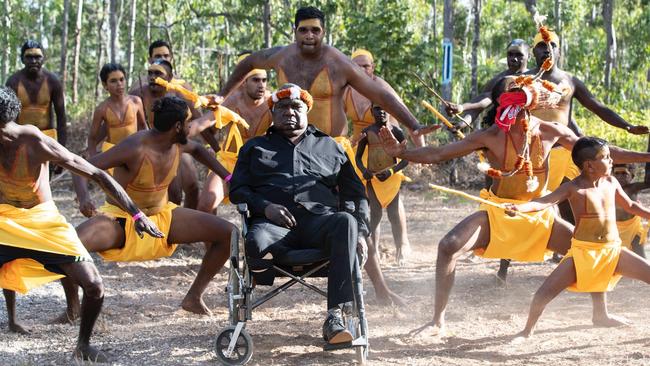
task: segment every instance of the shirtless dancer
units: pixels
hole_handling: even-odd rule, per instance
[[[190,209],[178,207],[168,200],[167,187],[178,171],[181,153],[187,153],[224,178],[228,173],[201,144],[188,140],[190,113],[184,100],[171,96],[156,100],[152,109],[154,122],[152,129],[138,132],[130,136],[106,152],[89,158],[91,163],[101,169],[114,168],[114,177],[133,199],[161,230],[166,235],[162,239],[139,238],[135,235],[130,215],[114,205],[114,200],[110,199],[98,210],[104,215],[97,215],[77,227],[79,238],[89,252],[97,252],[107,261],[144,261],[172,255],[178,244],[207,241],[212,243],[205,254],[196,278],[181,304],[183,309],[198,314],[212,314],[201,298],[208,284],[225,263],[230,251],[231,239],[238,240],[236,227],[228,222],[213,215]],[[90,204],[85,182],[74,179],[80,203]],[[66,291],[66,295],[72,295],[68,300],[70,307],[77,304],[76,291]]]
[[[193,209],[197,208],[199,197],[199,192],[198,173],[191,157],[184,154],[181,158],[181,167],[179,171],[179,176],[170,184],[170,201],[180,204],[183,199],[183,192],[185,196],[184,207]],[[156,40],[149,45],[148,52],[148,62],[150,65],[157,61],[163,60],[167,62],[171,65],[173,71],[173,54],[171,46],[168,42],[161,40]],[[148,73],[146,76],[141,76],[131,87],[128,94],[139,96],[142,100],[145,107],[147,122],[149,126],[153,124],[149,117],[151,113],[151,107],[156,98],[155,96],[150,100],[148,94],[141,91],[148,88],[150,81]],[[165,80],[181,84],[185,89],[192,90],[191,85],[185,81],[176,77],[172,74],[171,79]],[[197,118],[202,114],[191,105],[193,119]]]
[[[102,280],[88,253],[84,248],[72,227],[58,211],[52,197],[47,166],[50,161],[98,183],[115,204],[135,219],[129,223],[140,236],[143,232],[158,237],[163,235],[156,227],[135,205],[122,187],[107,174],[76,155],[71,153],[53,139],[43,134],[34,126],[22,126],[14,122],[20,111],[20,103],[13,91],[7,88],[0,88],[0,179],[0,283],[6,300],[9,329],[14,332],[27,333],[26,329],[16,321],[15,308],[15,292],[27,293],[31,289],[65,276],[71,282],[82,287],[84,295],[81,310],[80,330],[74,355],[79,358],[98,361],[107,361],[104,354],[89,344],[93,328],[102,306],[104,297]]]
[[[528,70],[527,64],[529,59],[530,51],[529,45],[523,39],[514,39],[508,44],[506,52],[506,57],[508,69],[499,73],[487,82],[480,94],[473,98],[468,102],[461,104],[450,103],[446,107],[446,111],[449,115],[456,114],[464,114],[464,116],[470,116],[471,120],[469,122],[476,120],[481,112],[487,108],[492,104],[492,91],[499,81],[507,76],[518,75]]]
[[[297,11],[294,23],[295,42],[289,45],[270,48],[255,52],[238,64],[219,94],[225,96],[235,89],[252,69],[274,69],[278,76],[278,84],[293,83],[308,91],[314,97],[314,108],[308,113],[309,123],[333,137],[346,148],[350,160],[354,160],[354,154],[346,137],[348,132],[343,96],[346,86],[350,85],[375,103],[380,105],[400,122],[409,128],[416,141],[423,142],[423,136],[432,128],[423,128],[408,110],[390,91],[371,79],[345,55],[335,48],[322,43],[325,35],[325,16],[321,11],[313,7],[304,7]],[[398,296],[388,288],[383,278],[376,253],[371,248],[368,260],[365,267],[381,301],[390,301],[401,302]]]
[[[101,152],[106,151],[130,135],[140,130],[146,129],[143,104],[139,97],[126,94],[126,73],[120,64],[108,63],[103,66],[100,72],[100,79],[105,90],[109,93],[109,97],[95,109],[88,138],[88,157],[98,154],[97,147],[100,142],[99,136],[102,129],[106,134],[106,138],[101,145]]]
[[[263,135],[271,124],[271,114],[267,103],[270,93],[267,89],[267,71],[260,69],[255,69],[248,73],[240,87],[225,99],[222,105],[235,113],[245,120],[249,126],[248,130],[240,124],[228,123],[237,118],[230,115],[228,111],[224,111],[221,117],[224,127],[218,131],[222,141],[218,143],[214,137],[217,130],[214,122],[216,114],[212,111],[208,111],[194,123],[205,127],[196,126],[204,131],[200,133],[204,138],[217,152],[217,160],[232,174],[239,150],[247,140],[253,137]],[[207,177],[199,199],[198,210],[211,213],[216,213],[217,206],[228,196],[227,187],[222,179],[210,172]],[[240,55],[240,61],[247,57],[251,52],[245,52]]]
[[[551,99],[549,92],[537,81],[527,88],[535,88],[524,93],[520,84],[507,89],[512,91],[498,96],[499,109],[497,122],[488,128],[472,133],[464,139],[444,146],[407,149],[405,144],[399,144],[386,128],[381,131],[382,142],[386,151],[393,156],[419,163],[437,163],[469,154],[482,148],[492,167],[486,172],[495,178],[489,190],[485,189],[480,193],[482,197],[496,203],[518,203],[540,197],[546,186],[549,166],[549,153],[556,143],[570,150],[578,138],[569,128],[561,124],[546,122],[528,114],[535,111],[532,101],[527,95],[546,93],[548,98],[539,97],[539,100],[546,100],[546,105],[538,104],[539,107],[551,107],[560,98]],[[471,250],[486,258],[511,259],[524,262],[542,260],[547,249],[564,254],[569,248],[573,228],[550,208],[535,214],[538,219],[532,222],[520,217],[510,217],[500,208],[482,205],[479,211],[465,218],[443,237],[439,244],[436,266],[436,291],[433,321],[420,329],[424,334],[435,333],[443,335],[445,331],[445,312],[455,276],[456,261],[460,255]],[[607,314],[603,293],[596,293],[591,295],[594,300],[593,324],[603,326],[619,326],[623,322]],[[625,150],[612,146],[611,153],[614,160],[621,162],[650,161],[650,153],[640,153]],[[526,135],[530,135],[530,145],[526,143]]]
[[[36,126],[44,133],[65,146],[67,136],[64,94],[63,86],[55,74],[43,68],[45,57],[42,45],[36,41],[28,40],[21,46],[21,58],[24,68],[15,73],[8,78],[6,85],[15,91],[22,104],[22,110],[16,122],[20,124],[31,124]],[[56,126],[52,117],[52,109],[56,115]]]
[[[556,122],[566,126],[571,122],[572,103],[574,98],[584,107],[595,114],[608,124],[625,130],[633,134],[647,134],[649,131],[647,126],[640,125],[636,126],[630,124],[620,116],[602,103],[593,95],[581,80],[565,71],[559,69],[556,61],[550,70],[542,75],[542,79],[553,82],[567,91],[555,108],[538,109],[530,112],[536,117],[548,122]],[[571,161],[570,151],[559,146],[551,151],[551,173],[549,177],[548,191],[553,191],[561,184],[564,178],[573,179],[580,174],[579,170]],[[558,60],[560,56],[560,50],[559,37],[551,31],[551,48],[544,42],[540,33],[535,36],[533,43],[533,54],[537,63],[537,67],[528,71],[529,74],[536,74],[545,61],[553,54],[553,59]]]
[[[528,212],[542,210],[564,200],[569,200],[573,209],[576,225],[571,242],[571,248],[564,259],[547,278],[534,295],[525,329],[518,334],[520,340],[531,336],[538,320],[547,304],[566,288],[571,291],[578,292],[611,291],[622,276],[643,281],[650,284],[650,263],[628,249],[621,246],[621,241],[616,225],[616,213],[615,206],[619,206],[631,215],[638,215],[650,220],[650,209],[629,198],[615,177],[611,176],[612,160],[607,142],[601,139],[592,137],[583,137],[575,142],[572,153],[572,160],[581,170],[581,174],[575,179],[561,185],[557,190],[527,203],[507,206],[511,211]]]

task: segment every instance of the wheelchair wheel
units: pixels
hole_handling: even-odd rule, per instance
[[[230,355],[227,355],[228,348],[233,336],[236,326],[229,326],[224,329],[217,335],[215,343],[215,351],[220,362],[226,365],[244,365],[248,363],[252,357],[253,351],[253,342],[251,337],[245,329],[241,329],[236,341],[235,345]]]

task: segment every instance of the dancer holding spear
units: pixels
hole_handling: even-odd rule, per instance
[[[407,149],[406,144],[397,142],[388,129],[382,129],[380,134],[384,148],[390,155],[417,163],[436,163],[463,156],[483,149],[489,163],[481,163],[479,168],[495,179],[489,189],[484,189],[481,193],[482,198],[499,204],[525,202],[541,196],[545,190],[548,174],[548,161],[549,153],[554,144],[558,143],[570,150],[578,138],[568,127],[555,123],[549,123],[532,116],[530,111],[539,108],[550,108],[557,104],[563,93],[554,83],[539,80],[539,75],[525,77],[508,78],[499,83],[498,90],[507,90],[498,96],[497,117],[493,126],[470,134],[464,139],[444,146]],[[482,204],[480,209],[457,224],[439,243],[436,267],[436,290],[433,320],[418,331],[443,335],[446,329],[444,317],[455,274],[456,261],[460,255],[471,250],[486,258],[512,259],[525,262],[542,261],[547,250],[566,253],[570,245],[573,227],[557,216],[551,208],[533,214],[536,220],[508,216],[501,207],[495,207]],[[608,314],[602,293],[591,295],[594,299],[593,324],[601,326],[618,326],[624,322]],[[620,162],[631,162],[650,161],[650,154],[634,152],[612,147],[611,152],[613,159]]]

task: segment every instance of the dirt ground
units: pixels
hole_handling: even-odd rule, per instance
[[[433,274],[437,243],[444,233],[476,208],[474,204],[451,197],[442,197],[426,191],[403,190],[408,216],[409,234],[413,252],[405,266],[395,266],[389,224],[384,218],[382,240],[389,253],[382,263],[389,285],[407,300],[409,307],[403,309],[377,306],[372,285],[366,283],[371,349],[369,361],[371,365],[516,365],[531,364],[576,365],[650,365],[650,333],[648,300],[650,287],[640,282],[623,279],[609,298],[610,311],[634,321],[634,326],[612,329],[594,328],[591,324],[591,300],[587,295],[564,292],[550,305],[540,321],[537,334],[527,344],[509,344],[510,337],[523,327],[532,295],[553,268],[552,264],[513,264],[507,289],[497,286],[494,275],[498,261],[460,262],[447,314],[449,338],[413,339],[408,333],[431,319],[433,304]],[[143,263],[117,264],[96,260],[106,288],[104,308],[92,342],[107,352],[115,365],[206,365],[218,363],[212,348],[216,333],[227,324],[227,310],[224,290],[227,277],[224,270],[214,279],[206,295],[207,304],[214,310],[214,317],[202,317],[180,310],[179,305],[199,266],[202,249],[198,245],[185,247],[170,258]],[[256,346],[251,365],[345,365],[353,363],[354,351],[326,352],[322,350],[321,328],[326,302],[316,294],[295,287],[255,311],[248,328]],[[18,318],[33,331],[30,337],[7,333],[6,310],[0,309],[0,365],[63,365],[77,363],[70,357],[79,326],[47,324],[66,307],[63,292],[58,283],[53,283],[18,298]],[[75,225],[82,221],[66,182],[60,181],[53,186],[58,206]],[[238,223],[233,207],[227,207],[221,215]],[[650,198],[643,195],[642,200],[647,204]]]

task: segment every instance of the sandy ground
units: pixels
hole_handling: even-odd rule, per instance
[[[496,261],[460,262],[457,271],[456,283],[447,313],[450,338],[412,339],[408,333],[431,319],[433,304],[433,271],[437,244],[442,235],[475,208],[473,204],[424,192],[404,190],[413,253],[404,268],[395,266],[388,222],[384,222],[383,241],[389,252],[383,261],[384,271],[390,286],[407,299],[409,306],[403,309],[377,306],[372,286],[366,284],[371,346],[370,365],[497,365],[549,364],[560,365],[635,365],[650,364],[650,334],[648,300],[650,287],[640,282],[623,279],[609,297],[610,311],[634,320],[635,326],[612,329],[594,328],[591,324],[591,301],[589,296],[565,292],[550,305],[540,321],[537,335],[526,344],[512,345],[509,338],[523,327],[532,295],[553,268],[553,264],[514,264],[507,289],[495,284]],[[180,310],[179,305],[198,268],[202,251],[200,246],[187,246],[170,258],[143,263],[119,264],[96,261],[107,291],[104,308],[92,342],[108,352],[115,365],[208,365],[218,362],[212,348],[216,333],[228,323],[224,289],[227,278],[224,271],[215,278],[208,290],[206,300],[215,313],[212,318],[198,316]],[[324,317],[325,300],[313,293],[296,288],[258,308],[247,327],[255,343],[252,365],[348,365],[354,361],[354,351],[323,352],[320,328]],[[66,305],[59,283],[53,283],[18,298],[18,316],[34,333],[28,336],[7,333],[6,310],[0,310],[0,365],[53,365],[76,364],[71,355],[78,326],[48,324]],[[65,183],[57,183],[54,187],[58,206],[75,225],[82,221]],[[224,209],[223,216],[237,223],[233,208]],[[648,204],[648,197],[641,197]]]

